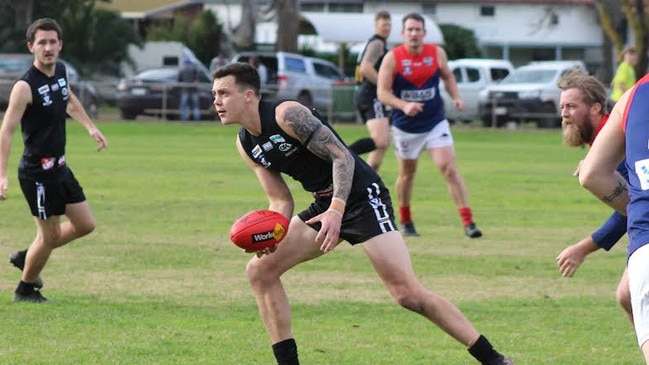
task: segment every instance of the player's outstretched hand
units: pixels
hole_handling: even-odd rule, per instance
[[[101,132],[97,129],[92,129],[89,133],[94,140],[98,143],[98,146],[97,151],[100,151],[108,147],[108,143],[107,140]]]

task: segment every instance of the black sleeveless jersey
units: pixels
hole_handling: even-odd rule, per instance
[[[274,101],[262,101],[259,106],[262,133],[258,136],[253,136],[244,128],[240,129],[238,136],[243,148],[252,160],[270,170],[287,174],[300,183],[306,191],[314,193],[318,192],[331,191],[333,179],[332,163],[322,159],[310,151],[296,139],[292,138],[281,129],[275,119],[275,108],[284,100]],[[366,195],[366,187],[372,183],[380,180],[379,175],[357,155],[352,153],[355,160],[355,167],[352,188],[352,192],[360,192]],[[331,129],[335,136],[342,141],[341,137],[312,109],[313,114],[321,120],[325,128]]]
[[[32,65],[29,70],[19,79],[28,83],[32,93],[32,103],[28,105],[21,120],[22,135],[24,143],[24,150],[19,167],[19,177],[41,180],[59,180],[67,170],[65,166],[66,123],[66,112],[69,95],[69,88],[65,66],[57,61],[54,76],[48,77]]]
[[[375,62],[374,66],[375,70],[379,70],[381,64],[384,57],[388,51],[387,44],[387,40],[380,36],[375,34],[366,42],[365,47],[359,55],[357,61],[359,67],[370,43],[376,40],[380,40],[383,45],[383,55]],[[366,92],[371,92],[376,93],[377,85],[371,82],[364,77],[361,84],[361,88]]]

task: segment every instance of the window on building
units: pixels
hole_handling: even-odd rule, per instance
[[[436,5],[438,4],[425,3],[423,4],[422,5],[422,12],[427,15],[436,15],[436,11],[437,9]]]
[[[306,12],[324,12],[325,10],[325,3],[304,3],[300,5],[300,10]]]
[[[484,17],[494,17],[495,15],[495,8],[494,6],[490,6],[486,5],[480,7],[480,15]]]
[[[315,12],[331,12],[354,13],[363,13],[363,6],[362,1],[353,2],[347,1],[302,1],[300,4],[300,11]]]

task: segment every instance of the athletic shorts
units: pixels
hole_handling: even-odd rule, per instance
[[[20,185],[27,202],[30,208],[32,215],[44,220],[52,216],[59,216],[65,214],[66,206],[68,204],[80,203],[86,200],[82,188],[70,169],[65,178],[61,181],[45,181],[41,182],[24,178],[19,178]]]
[[[388,118],[388,113],[386,108],[378,99],[375,93],[370,93],[359,91],[355,97],[355,106],[357,111],[362,118],[363,122],[367,122],[368,120],[384,118]]]
[[[639,248],[631,254],[627,265],[629,281],[629,287],[631,298],[634,326],[636,333],[638,343],[640,347],[649,339],[649,265],[646,264],[649,262],[649,243]]]
[[[395,152],[398,157],[402,159],[417,159],[424,149],[439,148],[453,145],[454,143],[449,124],[447,120],[443,120],[434,127],[431,131],[422,133],[411,133],[405,132],[398,128],[392,126],[392,135],[394,143]]]
[[[397,230],[391,199],[388,190],[380,180],[367,186],[366,194],[350,194],[343,217],[341,227],[340,238],[345,240],[353,245],[362,243],[374,237],[388,232]],[[306,209],[297,215],[302,221],[306,221],[324,212],[329,208],[331,201],[331,197],[321,198],[316,198],[316,200]],[[322,225],[318,222],[309,226],[318,231]]]

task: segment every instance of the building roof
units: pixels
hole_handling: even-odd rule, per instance
[[[136,1],[132,0],[112,0],[108,3],[102,2],[98,2],[96,6],[120,12],[124,18],[141,18],[161,15],[167,12],[173,13],[174,10],[197,4],[204,4],[205,1],[201,0],[140,0]]]
[[[374,32],[374,14],[364,13],[331,13],[309,12],[300,12],[301,19],[310,23],[313,27],[316,33],[324,42],[345,43],[361,43],[366,41]],[[425,20],[426,34],[425,41],[430,43],[443,44],[444,42],[443,34],[435,21],[426,16],[423,16]],[[388,43],[395,44],[402,43],[403,39],[399,32],[392,31],[388,39]],[[402,18],[401,14],[391,14],[395,18]]]

